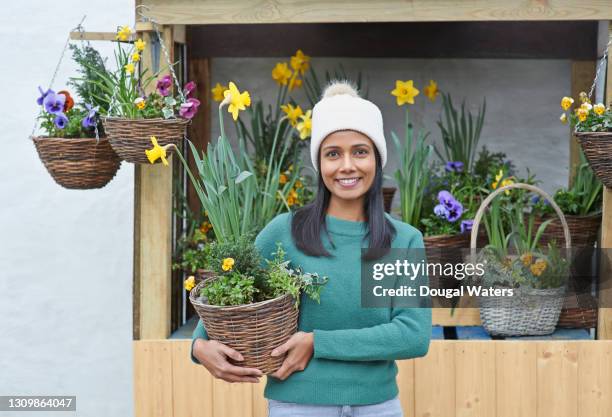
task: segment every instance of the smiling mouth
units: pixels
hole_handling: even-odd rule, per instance
[[[346,178],[338,179],[334,180],[337,181],[341,186],[346,187],[354,187],[361,179],[361,177],[354,177],[350,178]]]

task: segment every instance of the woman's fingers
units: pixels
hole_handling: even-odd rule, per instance
[[[240,361],[244,360],[244,359],[240,353],[234,349],[224,344],[220,343],[219,342],[220,348],[220,350],[226,355],[230,357],[235,360]]]
[[[262,371],[256,368],[251,368],[236,366],[228,364],[223,371],[238,376],[253,376],[260,377],[263,375]]]

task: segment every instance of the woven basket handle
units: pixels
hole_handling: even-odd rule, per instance
[[[535,186],[523,183],[515,183],[498,188],[490,194],[481,204],[475,216],[471,232],[470,248],[473,250],[476,248],[479,226],[485,211],[488,206],[493,199],[504,191],[517,188],[520,189],[525,189],[538,194],[549,202],[558,216],[562,224],[565,242],[565,246],[568,250],[571,246],[571,241],[569,228],[564,215],[561,210],[551,197],[546,192]]]

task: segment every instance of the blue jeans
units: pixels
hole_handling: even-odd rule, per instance
[[[367,405],[358,405],[352,406],[301,404],[268,399],[268,417],[404,417],[400,402],[399,397],[394,398],[380,403]]]

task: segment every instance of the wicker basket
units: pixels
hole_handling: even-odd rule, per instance
[[[536,289],[528,287],[522,287],[515,289],[515,295],[511,297],[480,297],[480,316],[483,326],[491,335],[506,336],[541,335],[553,333],[559,318],[566,291],[566,285],[557,288],[545,289]],[[532,185],[520,183],[515,183],[495,189],[481,204],[475,216],[471,236],[470,247],[474,253],[477,245],[479,225],[486,209],[491,201],[504,191],[517,188],[537,193],[549,201],[561,221],[566,249],[571,248],[571,238],[566,219],[561,210],[550,196],[539,188]]]
[[[112,147],[122,160],[134,163],[150,164],[144,151],[152,148],[151,140],[151,136],[155,136],[160,146],[171,144],[178,145],[184,136],[186,127],[190,120],[184,119],[163,119],[159,118],[151,119],[132,119],[108,117],[103,119],[103,125]],[[167,150],[169,156],[173,152],[172,148]],[[162,162],[158,160],[156,163]]]
[[[612,187],[612,132],[576,132],[574,133],[578,140],[593,171],[606,187]]]
[[[208,304],[205,298],[200,297],[200,289],[208,283],[218,278],[214,277],[198,283],[190,292],[190,300],[202,321],[210,339],[215,340],[227,345],[241,353],[244,361],[235,361],[229,357],[230,363],[239,366],[256,368],[269,375],[279,369],[285,359],[284,355],[274,357],[270,356],[272,350],[284,343],[297,331],[298,323],[298,310],[295,306],[295,299],[289,294],[284,295],[273,299],[255,303],[237,306],[216,306]]]
[[[108,140],[100,137],[99,141],[94,138],[66,138],[44,137],[34,137],[33,140],[39,156],[45,167],[56,183],[67,189],[95,189],[104,187],[115,175],[120,165],[121,161],[111,147]]]

